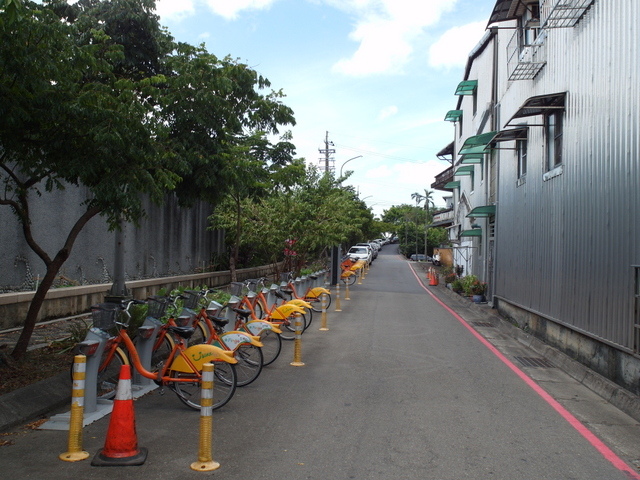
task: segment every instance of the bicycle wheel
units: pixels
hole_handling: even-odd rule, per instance
[[[204,321],[200,321],[195,327],[195,330],[193,334],[187,341],[187,346],[197,345],[200,344],[207,343],[208,333],[208,329]]]
[[[265,309],[264,308],[261,301],[259,299],[255,304],[253,308],[254,308],[254,313],[257,319],[262,319],[264,316]]]
[[[280,335],[283,340],[295,340],[295,323],[297,317],[301,317],[302,334],[306,327],[306,315],[301,313],[292,313],[280,327],[282,332]]]
[[[237,381],[235,366],[224,362],[214,362],[214,375],[213,404],[212,409],[217,409],[225,405],[231,399],[235,392]],[[199,377],[191,373],[171,371],[169,375],[173,378],[187,380],[191,379],[193,381],[187,381],[171,382],[169,385],[183,403],[191,408],[199,410],[201,408],[200,401],[201,383]]]
[[[243,344],[238,347],[234,355],[238,362],[235,366],[237,377],[237,386],[241,387],[248,385],[257,379],[262,370],[263,364],[263,354],[260,347],[249,344]]]
[[[161,368],[164,363],[168,358],[173,349],[175,343],[173,339],[169,333],[165,332],[162,334],[162,338],[157,341],[152,354],[151,367],[152,371],[161,369]]]
[[[279,334],[275,333],[274,331],[265,329],[260,336],[260,340],[263,345],[262,349],[263,357],[263,366],[266,366],[274,362],[278,357],[281,351],[282,341]]]
[[[304,314],[305,316],[304,330],[306,330],[311,324],[313,319],[313,315],[314,311],[310,308],[305,310],[306,313]]]
[[[314,312],[322,312],[322,297],[326,298],[326,308],[328,309],[331,304],[332,299],[330,293],[321,293],[318,297],[310,299],[304,299],[310,303],[311,303],[312,307],[311,307]]]
[[[118,347],[113,351],[107,346],[103,352],[97,377],[96,390],[96,399],[111,399],[115,396],[121,368],[124,365],[130,365],[129,360],[125,352]]]
[[[347,277],[341,277],[342,282],[350,286],[354,284],[355,284],[358,274],[354,274]]]

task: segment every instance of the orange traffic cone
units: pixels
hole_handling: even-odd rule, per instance
[[[434,271],[436,270],[431,269],[430,272],[430,280],[429,285],[432,286],[437,286],[439,283],[438,278],[438,274]]]
[[[91,463],[94,466],[130,466],[141,465],[146,461],[147,449],[138,447],[137,441],[133,403],[133,398],[131,392],[131,366],[124,364],[121,368],[116,393],[104,448],[95,455]]]

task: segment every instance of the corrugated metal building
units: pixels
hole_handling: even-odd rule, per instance
[[[540,337],[633,392],[640,393],[640,158],[640,114],[638,110],[640,99],[640,1],[627,0],[497,0],[487,28],[495,35],[491,74],[485,64],[477,74],[478,85],[495,80],[492,108],[495,134],[479,143],[486,175],[495,174],[496,183],[488,185],[484,193],[488,210],[481,238],[487,249],[482,268],[474,266],[471,273],[484,274],[490,283],[494,306]],[[470,113],[468,101],[458,105],[463,119]],[[463,138],[488,130],[467,131],[463,120]],[[492,224],[495,228],[495,246],[491,240]],[[479,91],[477,101],[487,97]],[[475,70],[467,68],[470,80]]]

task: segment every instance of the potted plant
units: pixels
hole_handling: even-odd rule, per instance
[[[448,267],[444,269],[442,269],[443,277],[445,284],[451,284],[457,277],[456,273],[454,272],[452,268]]]
[[[485,295],[487,287],[486,283],[476,279],[471,283],[470,287],[470,291],[473,297],[474,303],[481,303],[485,301]]]
[[[451,288],[454,292],[458,293],[462,293],[464,290],[461,279],[457,277],[451,282]]]

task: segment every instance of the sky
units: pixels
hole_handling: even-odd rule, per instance
[[[177,40],[194,45],[204,44],[208,51],[221,58],[228,56],[248,65],[270,81],[272,90],[283,90],[285,104],[293,109],[297,125],[290,128],[298,157],[304,157],[308,163],[324,167],[325,139],[331,141],[336,174],[354,172],[343,184],[352,185],[377,217],[394,205],[415,204],[411,193],[430,190],[435,176],[450,165],[435,156],[454,139],[453,123],[443,121],[446,112],[456,108],[455,88],[462,79],[469,54],[482,37],[495,0],[156,0],[161,22]],[[435,206],[444,206],[443,191],[434,191]]]

